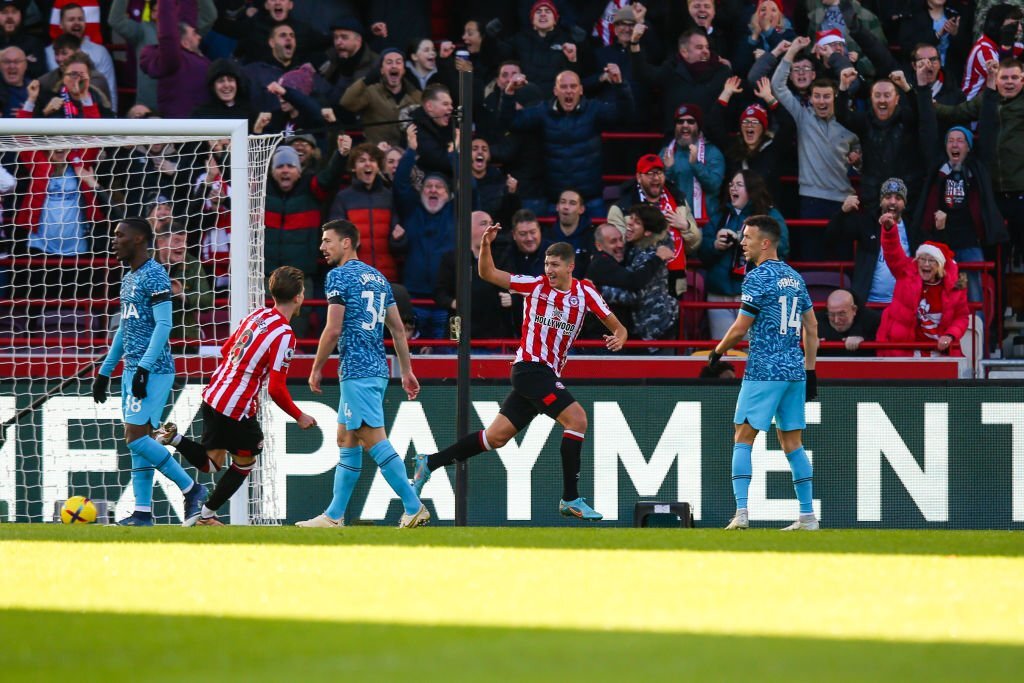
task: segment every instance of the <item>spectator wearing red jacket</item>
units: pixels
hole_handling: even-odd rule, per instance
[[[371,143],[363,143],[353,148],[348,158],[348,169],[353,179],[351,186],[338,193],[331,204],[328,220],[345,219],[351,222],[358,228],[360,235],[359,257],[363,261],[377,269],[392,283],[400,282],[399,266],[389,246],[389,239],[397,226],[397,213],[394,209],[392,189],[382,180],[381,171],[385,158],[383,151]]]
[[[896,218],[887,212],[880,218],[882,250],[888,266],[897,279],[892,302],[884,311],[876,340],[884,342],[927,342],[936,345],[932,355],[962,356],[959,342],[967,331],[969,318],[966,284],[960,282],[959,269],[948,246],[933,242],[925,242],[917,249],[915,258],[910,258],[903,251],[895,228]],[[878,356],[910,356],[920,353],[906,350],[879,350]]]

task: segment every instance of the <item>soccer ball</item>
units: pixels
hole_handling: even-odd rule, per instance
[[[61,521],[65,524],[87,524],[95,522],[97,517],[97,509],[93,502],[89,499],[83,496],[73,496],[67,500],[61,510]]]

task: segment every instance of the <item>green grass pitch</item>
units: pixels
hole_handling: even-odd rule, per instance
[[[714,530],[643,529],[429,528],[410,530],[370,527],[323,530],[285,528],[145,529],[0,524],[0,680],[220,681],[419,680],[636,681],[668,676],[675,680],[952,681],[1019,680],[1024,666],[1024,537],[1018,532],[854,531],[783,534],[770,529],[731,533]]]

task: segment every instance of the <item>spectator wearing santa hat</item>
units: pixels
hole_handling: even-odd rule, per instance
[[[934,242],[925,242],[918,247],[913,258],[908,257],[902,250],[895,227],[896,221],[893,215],[886,213],[880,218],[882,251],[896,281],[893,299],[889,306],[884,310],[877,337],[879,342],[920,342],[933,343],[935,349],[930,355],[962,356],[959,342],[967,331],[970,315],[967,301],[966,284],[959,279],[959,268],[948,245]],[[915,356],[921,352],[891,349],[879,351],[878,356]]]
[[[889,41],[882,28],[881,22],[877,16],[867,9],[857,0],[847,3],[842,3],[838,0],[805,0],[808,13],[808,29],[812,35],[837,29],[840,33],[847,53],[853,53],[859,58],[853,61],[866,60],[862,47],[851,37],[850,23],[857,21],[860,26],[869,31],[882,43],[888,45]],[[868,77],[874,76],[874,68],[868,60],[862,65],[858,65],[859,70],[863,69],[862,73]]]

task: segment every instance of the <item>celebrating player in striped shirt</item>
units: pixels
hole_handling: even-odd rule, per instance
[[[161,444],[174,446],[188,462],[203,472],[214,473],[222,467],[229,451],[233,457],[231,467],[222,475],[209,499],[198,514],[185,520],[184,526],[222,526],[215,512],[238,490],[254,467],[256,456],[262,451],[264,438],[257,416],[259,404],[258,396],[269,375],[268,392],[273,401],[304,429],[315,426],[315,419],[301,411],[292,401],[286,384],[287,372],[294,353],[295,339],[289,321],[299,311],[304,299],[304,273],[296,268],[282,265],[272,273],[269,280],[269,288],[275,307],[256,310],[244,319],[222,348],[222,359],[204,393],[201,409],[204,427],[201,441],[197,442],[178,434],[176,425],[167,422],[157,433],[156,438]]]
[[[587,414],[559,379],[570,347],[582,329],[586,311],[594,312],[612,334],[604,336],[608,350],[619,351],[626,341],[627,331],[609,308],[590,281],[572,278],[575,251],[568,243],[560,242],[549,247],[545,254],[545,275],[537,277],[514,275],[495,267],[490,247],[501,226],[489,226],[482,239],[478,265],[481,279],[526,297],[520,345],[511,372],[512,391],[502,405],[499,414],[487,429],[464,437],[450,447],[435,454],[416,456],[414,486],[419,493],[434,470],[489,450],[500,448],[541,413],[558,421],[564,428],[561,449],[563,492],[558,511],[564,516],[593,520],[602,520],[602,515],[593,509],[578,492],[582,444],[587,426]]]

